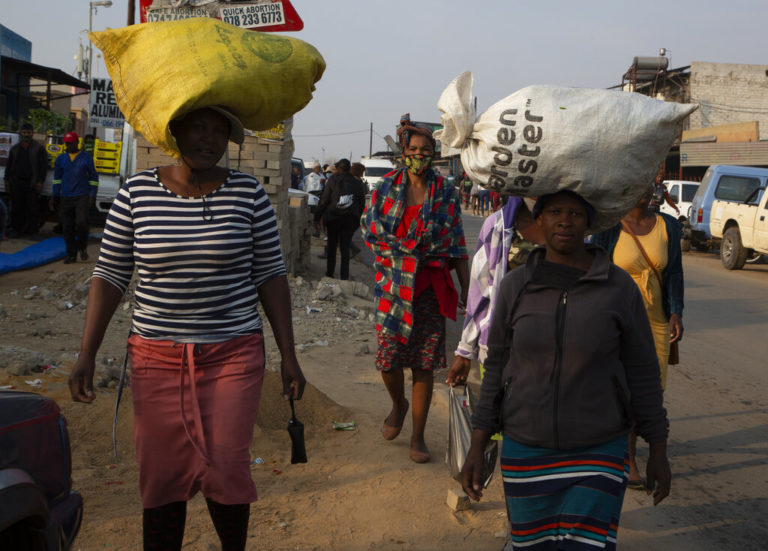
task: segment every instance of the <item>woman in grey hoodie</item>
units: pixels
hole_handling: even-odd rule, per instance
[[[462,472],[464,490],[475,500],[482,496],[482,453],[490,436],[501,429],[503,436],[501,464],[513,545],[532,550],[556,550],[567,540],[568,549],[615,549],[617,528],[628,474],[627,435],[634,420],[637,433],[649,442],[650,454],[647,469],[648,490],[656,505],[669,494],[671,476],[665,450],[669,424],[663,407],[659,367],[643,299],[629,275],[611,263],[605,250],[583,242],[594,215],[593,208],[576,193],[563,191],[538,198],[532,214],[543,231],[546,247],[534,249],[525,265],[507,274],[501,284],[489,336],[485,376],[473,425],[472,443]]]

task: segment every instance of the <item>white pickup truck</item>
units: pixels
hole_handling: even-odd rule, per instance
[[[766,193],[766,178],[756,175],[751,178],[744,178],[745,182],[735,182],[730,187],[722,185],[715,194],[712,202],[709,227],[713,238],[721,238],[720,256],[724,267],[731,270],[742,268],[747,260],[762,255],[768,255],[768,193]]]

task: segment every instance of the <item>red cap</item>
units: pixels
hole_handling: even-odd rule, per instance
[[[78,142],[79,138],[79,136],[74,132],[68,132],[64,134],[63,141],[64,143],[77,142]]]

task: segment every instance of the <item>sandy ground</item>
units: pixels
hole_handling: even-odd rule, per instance
[[[278,357],[271,334],[267,331],[268,366],[260,414],[251,449],[252,457],[264,460],[251,466],[260,497],[251,512],[248,550],[432,550],[501,549],[506,521],[501,484],[497,473],[487,491],[485,500],[466,511],[454,512],[445,504],[448,489],[460,490],[443,461],[447,435],[447,388],[443,383],[444,373],[438,375],[426,437],[433,461],[420,466],[407,457],[411,420],[407,418],[402,435],[392,443],[382,440],[379,429],[391,406],[374,364],[376,341],[374,328],[368,317],[372,302],[356,297],[313,302],[314,290],[324,270],[324,261],[317,258],[323,243],[317,238],[313,245],[312,272],[292,280],[296,339],[301,364],[309,383],[304,397],[297,405],[297,415],[305,424],[309,463],[290,465],[290,443],[286,428],[291,411],[279,395]],[[90,405],[72,403],[65,381],[77,351],[84,315],[83,284],[87,282],[98,252],[98,242],[89,244],[90,261],[68,265],[58,263],[0,276],[0,348],[16,347],[42,353],[44,365],[53,364],[57,369],[23,375],[9,375],[7,353],[5,363],[0,362],[0,384],[30,390],[27,380],[42,379],[41,393],[56,399],[67,419],[72,446],[73,487],[83,494],[85,502],[84,522],[74,549],[141,549],[141,509],[137,485],[138,473],[132,442],[132,412],[129,388],[124,396],[118,422],[119,457],[112,454],[111,425],[115,398],[114,381],[97,389],[97,401]],[[220,547],[200,495],[190,502],[183,549],[213,551]],[[107,384],[103,369],[113,370],[121,363],[130,315],[129,301],[120,306],[101,348],[99,374]],[[352,278],[370,284],[372,280],[371,268],[353,260]],[[332,421],[355,422],[355,431],[333,431]],[[3,243],[3,252],[11,252],[29,243],[20,240]],[[307,313],[307,305],[323,311]]]

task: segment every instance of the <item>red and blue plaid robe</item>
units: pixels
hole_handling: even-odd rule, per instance
[[[402,167],[390,178],[385,178],[373,192],[368,206],[361,219],[364,242],[376,255],[375,263],[376,273],[375,297],[377,305],[376,324],[379,331],[395,335],[402,343],[407,343],[413,324],[412,304],[415,275],[421,265],[443,267],[451,258],[468,259],[461,218],[460,197],[452,185],[443,185],[443,178],[435,176],[433,170],[429,171],[424,203],[420,213],[422,231],[418,233],[419,219],[415,219],[410,225],[406,239],[395,238],[395,231],[399,226],[406,204],[406,170]]]

